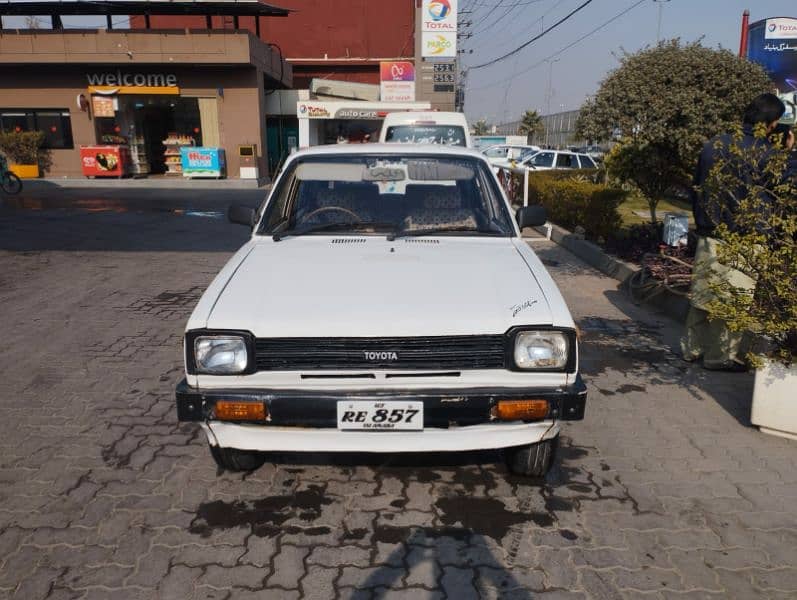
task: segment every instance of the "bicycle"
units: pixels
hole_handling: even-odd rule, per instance
[[[4,160],[0,159],[0,188],[6,193],[11,195],[18,194],[22,189],[22,183],[19,177],[15,174],[8,170],[8,168]]]

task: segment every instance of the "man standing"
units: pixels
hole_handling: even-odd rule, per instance
[[[723,223],[731,232],[737,228],[734,218],[740,199],[747,197],[750,187],[761,181],[764,164],[734,171],[735,189],[711,190],[705,185],[715,165],[728,165],[733,163],[731,146],[743,151],[755,148],[764,162],[778,149],[768,138],[756,136],[756,129],[763,126],[768,134],[773,132],[785,111],[785,106],[775,94],[761,94],[745,109],[741,139],[734,139],[732,133],[718,136],[705,144],[699,158],[694,180],[693,209],[698,239],[694,263],[689,312],[686,323],[686,333],[681,342],[683,357],[688,361],[703,359],[705,369],[722,370],[747,370],[744,356],[748,350],[745,332],[731,331],[723,320],[708,318],[707,306],[715,297],[715,290],[718,284],[729,289],[754,290],[755,282],[749,275],[719,262],[717,251],[722,241],[716,237],[716,228]],[[791,130],[783,142],[789,151],[794,145],[794,136]],[[761,197],[761,210],[766,211],[767,197]]]

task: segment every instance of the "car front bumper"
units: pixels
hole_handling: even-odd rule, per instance
[[[420,401],[424,403],[424,427],[445,429],[451,426],[479,425],[494,422],[492,412],[498,400],[529,399],[543,399],[549,403],[548,420],[580,420],[584,418],[586,399],[586,387],[579,375],[571,386],[557,388],[470,388],[415,390],[334,390],[330,391],[267,389],[224,389],[198,390],[189,386],[184,379],[177,385],[176,394],[178,421],[209,422],[214,420],[214,405],[220,400],[265,403],[269,417],[267,423],[256,423],[260,428],[287,427],[337,428],[337,402],[349,400]]]
[[[558,420],[581,420],[584,416],[587,388],[578,376],[571,386],[554,389],[480,388],[451,390],[329,391],[283,390],[215,390],[200,391],[188,386],[184,379],[178,386],[176,393],[178,420],[201,423],[211,445],[246,450],[270,451],[333,452],[406,452],[461,451],[502,448],[530,444],[555,437],[559,432]],[[337,402],[345,400],[420,401],[424,402],[424,429],[417,431],[341,431],[337,429]],[[499,400],[524,399],[546,399],[550,403],[547,419],[531,422],[494,420],[490,412]],[[269,417],[267,422],[249,423],[219,421],[214,419],[214,405],[219,400],[261,402],[266,405]]]

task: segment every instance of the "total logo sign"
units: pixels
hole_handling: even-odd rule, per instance
[[[423,7],[423,32],[435,31],[456,32],[457,28],[457,0],[424,0]]]
[[[797,19],[791,18],[775,18],[766,20],[765,39],[797,39]]]

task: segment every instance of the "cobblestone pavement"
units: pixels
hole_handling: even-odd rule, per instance
[[[797,598],[797,444],[758,433],[749,423],[750,375],[708,373],[680,362],[672,349],[678,333],[673,322],[627,303],[615,285],[547,241],[533,243],[558,281],[584,333],[582,367],[590,392],[586,421],[566,424],[554,470],[544,482],[509,477],[498,453],[412,457],[353,455],[286,455],[248,475],[218,472],[197,426],[176,423],[172,389],[181,376],[180,335],[196,298],[247,233],[220,220],[218,206],[198,195],[183,199],[177,192],[127,204],[83,190],[79,210],[35,197],[0,207],[0,558],[0,598],[104,599],[149,598],[453,598]]]

